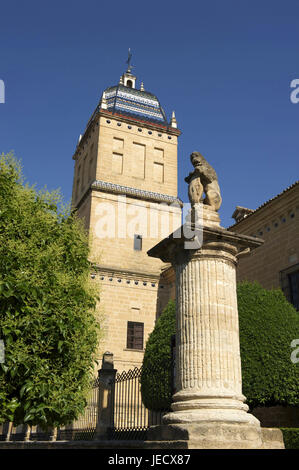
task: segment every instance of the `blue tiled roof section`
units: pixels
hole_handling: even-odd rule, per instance
[[[106,182],[101,180],[96,180],[92,183],[91,188],[96,189],[100,189],[106,191],[113,192],[119,194],[124,194],[130,196],[141,197],[145,199],[158,201],[170,203],[176,203],[180,206],[182,206],[182,201],[177,197],[155,192],[124,186],[113,183]]]
[[[159,102],[158,98],[154,95],[146,91],[142,91],[122,85],[112,87],[105,89],[105,95],[107,102],[107,109],[112,112],[134,117],[167,126],[168,125],[165,113]]]

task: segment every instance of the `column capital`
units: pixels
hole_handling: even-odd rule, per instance
[[[262,239],[232,232],[222,227],[215,227],[197,226],[185,223],[168,237],[164,239],[147,252],[149,256],[158,258],[165,262],[169,262],[173,264],[181,264],[193,258],[202,256],[221,257],[227,258],[227,260],[236,263],[236,257],[246,250],[252,250],[260,246],[265,242]]]

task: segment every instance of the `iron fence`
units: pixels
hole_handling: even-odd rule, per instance
[[[163,415],[169,410],[169,406],[160,406],[156,409],[150,402],[150,398],[152,390],[148,387],[150,381],[151,388],[155,387],[156,391],[160,392],[161,397],[169,395],[169,385],[171,382],[171,372],[164,369],[158,369],[155,371],[161,374],[162,380],[157,381],[153,379],[153,371],[143,367],[136,368],[121,373],[117,373],[112,388],[114,394],[113,399],[114,405],[111,411],[111,424],[108,435],[110,439],[145,439],[147,430],[152,425],[156,425],[161,424]]]
[[[170,365],[156,367],[155,370],[141,366],[116,374],[115,379],[110,382],[112,397],[111,396],[110,422],[107,437],[112,440],[119,440],[134,439],[141,440],[145,439],[148,428],[153,425],[158,425],[162,423],[162,417],[170,409],[171,396],[173,392],[173,360]],[[99,415],[99,402],[101,382],[98,378],[92,382],[87,399],[87,404],[83,414],[69,426],[62,427],[56,430],[43,431],[37,427],[32,428],[29,436],[29,440],[92,440],[95,436]],[[20,433],[20,427],[11,429],[9,440],[25,440],[25,430]],[[0,440],[5,440],[6,432],[0,430]]]

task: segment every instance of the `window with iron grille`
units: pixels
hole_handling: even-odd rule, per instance
[[[140,250],[138,251],[142,250],[142,236],[137,234],[135,234],[134,237],[134,250]]]
[[[299,309],[299,270],[298,270],[294,272],[293,272],[288,275],[290,287],[290,292],[291,302],[298,311]]]
[[[127,348],[130,349],[143,349],[144,324],[145,323],[137,322],[132,322],[128,321],[127,324]]]
[[[293,304],[296,309],[299,310],[299,265],[297,264],[285,270],[280,272],[280,277],[281,287],[288,301]]]

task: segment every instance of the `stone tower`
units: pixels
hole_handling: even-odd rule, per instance
[[[120,371],[141,364],[148,335],[153,329],[157,314],[163,305],[163,296],[167,299],[167,288],[161,281],[161,270],[167,268],[164,262],[147,256],[148,250],[180,225],[181,203],[177,196],[177,148],[179,132],[174,112],[169,123],[157,97],[144,89],[143,82],[138,90],[130,66],[121,77],[118,85],[108,87],[103,93],[100,101],[87,124],[84,134],[80,137],[73,158],[75,162],[72,202],[80,217],[84,219],[90,234],[91,258],[97,268],[92,277],[100,281],[100,307],[105,319],[105,338],[100,349],[114,352],[115,366]]]

